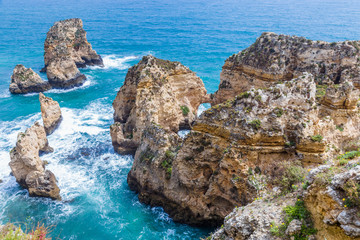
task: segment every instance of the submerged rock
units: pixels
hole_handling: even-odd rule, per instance
[[[19,184],[28,190],[30,196],[48,197],[57,200],[61,200],[59,187],[58,189],[56,178],[50,170],[45,170],[44,162],[40,159],[39,154],[41,152],[51,152],[53,150],[48,144],[44,127],[37,122],[32,127],[27,129],[24,134],[19,132],[16,145],[11,151],[10,154],[11,160],[9,164],[13,174]]]
[[[356,86],[360,85],[360,41],[348,41],[332,43],[321,41],[314,41],[306,39],[302,37],[282,35],[278,35],[274,33],[263,33],[250,47],[228,58],[225,63],[221,72],[219,89],[214,96],[214,105],[223,102],[253,87],[261,88],[270,86],[279,81],[287,81],[302,75],[303,71],[313,74],[317,83],[323,84],[332,82],[337,84],[347,81],[353,81]]]
[[[66,88],[80,85],[85,81],[85,76],[79,72],[78,68],[83,68],[87,66],[103,66],[103,62],[101,56],[97,54],[95,50],[93,50],[91,45],[86,38],[86,32],[83,28],[83,23],[81,19],[73,18],[75,19],[69,19],[57,22],[51,27],[47,34],[44,46],[45,53],[44,58],[45,66],[42,70],[43,72],[47,72],[47,76],[52,86],[60,88]]]
[[[178,62],[173,62],[156,58],[152,56],[145,56],[138,64],[130,68],[126,76],[124,85],[120,89],[113,103],[115,124],[111,126],[111,132],[113,143],[115,150],[121,153],[134,153],[141,141],[143,130],[151,123],[157,124],[169,131],[176,132],[180,129],[189,129],[196,116],[199,105],[207,100],[206,90],[202,81],[196,74]]]
[[[41,107],[41,113],[45,130],[47,135],[49,135],[57,128],[60,123],[62,119],[62,117],[60,107],[58,102],[53,100],[54,99],[45,96],[44,94],[40,93],[39,95],[39,99]]]
[[[20,94],[38,92],[42,92],[51,89],[51,87],[49,83],[41,79],[41,77],[30,68],[26,68],[22,65],[18,64],[14,69],[13,74],[11,77],[11,83],[9,89],[11,93],[16,94]]]

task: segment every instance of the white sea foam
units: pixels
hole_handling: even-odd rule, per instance
[[[96,82],[93,77],[94,76],[86,75],[86,79],[84,83],[80,86],[72,88],[66,89],[52,89],[48,91],[45,92],[47,93],[66,93],[79,90],[81,89],[85,89],[96,84]],[[30,96],[33,94],[25,94],[25,96]]]
[[[101,68],[97,66],[90,67],[90,69],[105,69],[105,70],[109,69],[113,69],[124,70],[129,68],[131,66],[127,63],[133,60],[139,59],[139,57],[137,56],[129,56],[121,57],[117,55],[113,54],[109,55],[104,55],[103,58],[104,67],[102,68]]]
[[[198,109],[197,115],[199,116],[205,111],[211,107],[212,106],[208,103],[203,103],[205,104],[201,104]]]
[[[11,96],[11,93],[10,92],[7,88],[1,92],[0,93],[0,98],[7,98]]]

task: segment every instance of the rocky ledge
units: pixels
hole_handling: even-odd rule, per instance
[[[156,58],[152,56],[145,56],[138,64],[130,68],[126,76],[124,84],[119,91],[113,103],[114,111],[114,119],[115,123],[110,127],[112,140],[115,150],[120,153],[134,153],[141,142],[143,131],[150,123],[159,125],[168,131],[176,132],[180,129],[189,129],[196,116],[199,105],[204,102],[208,101],[205,87],[201,79],[193,72],[178,62],[173,62]]]
[[[54,99],[45,96],[44,94],[40,93],[39,95],[39,99],[41,107],[41,111],[44,127],[47,135],[51,134],[59,125],[60,124],[62,119],[61,110],[58,102],[53,100]]]
[[[83,28],[83,23],[81,19],[74,18],[57,22],[49,29],[44,45],[45,54],[44,56],[45,66],[42,70],[43,72],[47,72],[47,76],[51,85],[58,88],[68,88],[81,85],[86,79],[85,75],[81,74],[78,68],[83,68],[87,66],[103,66],[103,62],[101,56],[97,54],[95,50],[93,50],[91,45],[86,38],[86,32]]]
[[[323,41],[314,41],[306,39],[302,37],[282,35],[278,35],[274,33],[263,33],[250,47],[228,58],[225,63],[221,72],[219,89],[214,96],[214,104],[218,104],[239,94],[244,91],[248,90],[252,87],[268,87],[276,82],[290,80],[299,76],[304,72],[312,73],[317,84],[326,84],[331,82],[338,84],[347,81],[353,81],[355,86],[359,86],[360,76],[360,41],[349,41],[328,43]]]
[[[51,88],[50,84],[46,81],[42,80],[41,77],[30,68],[26,68],[22,65],[18,65],[14,68],[13,73],[11,77],[11,83],[9,89],[11,93],[16,94],[20,94],[38,92],[42,92],[51,89]]]

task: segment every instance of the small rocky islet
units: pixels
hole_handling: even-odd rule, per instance
[[[144,56],[139,63],[129,69],[124,82],[113,103],[114,113],[114,124],[109,127],[114,150],[120,154],[133,154],[134,160],[127,181],[130,188],[138,193],[139,201],[154,206],[161,206],[176,221],[192,225],[220,227],[207,239],[360,239],[360,168],[359,155],[360,119],[358,101],[360,93],[360,41],[350,41],[331,43],[310,40],[300,37],[264,33],[248,48],[226,59],[221,73],[219,89],[213,94],[208,94],[202,81],[195,73],[180,63],[160,59],[153,56]],[[20,185],[28,189],[30,195],[61,199],[55,176],[45,168],[39,157],[39,151],[50,151],[45,134],[50,134],[61,122],[60,105],[40,93],[41,109],[44,127],[36,123],[24,133],[19,134],[16,146],[11,152],[11,167],[13,174]],[[79,41],[87,44],[84,31],[77,31],[82,25],[81,20],[61,21],[52,27],[45,42],[45,68],[51,87],[72,87],[83,81],[77,68],[88,65],[102,65],[101,57],[92,50],[90,44],[78,45]],[[212,107],[197,117],[197,111],[202,103],[210,103]],[[179,136],[178,130],[190,130],[184,139]],[[35,75],[30,82],[40,82]],[[22,67],[17,67],[22,71],[32,72]],[[18,85],[17,90],[26,88]]]
[[[22,65],[17,65],[14,70],[11,79],[11,83],[9,89],[12,94],[21,94],[47,91],[52,88],[60,88],[65,89],[80,86],[85,82],[86,78],[84,74],[80,73],[79,68],[84,68],[88,66],[98,66],[103,67],[103,61],[100,55],[98,55],[86,38],[86,32],[83,28],[83,23],[81,19],[75,18],[56,22],[48,31],[44,45],[44,61],[45,65],[40,72],[46,72],[48,81],[41,80],[41,77],[30,68],[27,68]]]

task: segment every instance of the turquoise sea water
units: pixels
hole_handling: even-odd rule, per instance
[[[221,68],[226,58],[250,45],[264,31],[300,35],[316,40],[336,41],[360,39],[360,1],[310,0],[236,0],[184,0],[170,1],[80,0],[75,1],[65,0],[0,0],[0,177],[3,181],[0,185],[0,223],[13,222],[32,224],[39,221],[53,227],[52,236],[67,239],[197,239],[208,234],[213,229],[200,229],[173,222],[161,208],[151,208],[138,202],[137,195],[128,189],[126,177],[132,163],[132,157],[115,154],[112,148],[109,132],[113,112],[111,104],[124,80],[128,67],[138,62],[143,55],[152,54],[160,58],[180,61],[198,74],[203,80],[209,92],[215,92],[218,86]],[[59,129],[48,139],[55,152],[41,156],[50,163],[47,167],[58,177],[63,202],[35,198],[29,198],[26,191],[21,189],[9,174],[9,151],[15,144],[17,133],[31,126],[33,122],[41,119],[37,94],[13,96],[8,92],[10,77],[15,64],[23,64],[38,71],[43,67],[43,44],[48,30],[55,21],[74,17],[82,18],[89,41],[97,52],[104,57],[105,69],[93,68],[81,70],[89,78],[84,86],[71,90],[52,90],[45,94],[60,102],[64,119]]]

